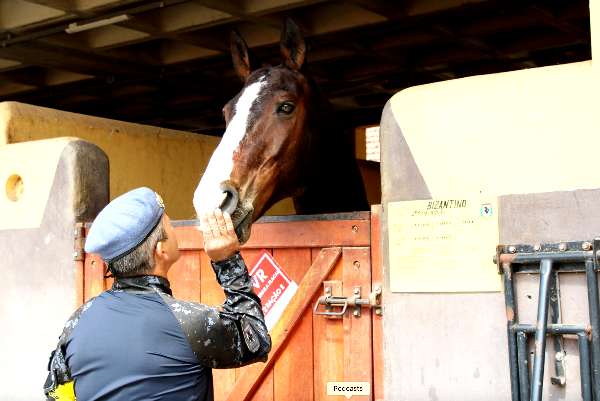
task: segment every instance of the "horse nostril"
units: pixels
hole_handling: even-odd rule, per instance
[[[231,185],[227,183],[222,183],[220,187],[224,194],[224,198],[220,206],[221,211],[228,212],[231,216],[236,209],[239,201],[239,195],[237,190]]]

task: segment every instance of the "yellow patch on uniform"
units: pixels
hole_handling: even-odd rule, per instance
[[[56,401],[76,401],[74,390],[74,383],[75,382],[71,381],[64,384],[59,385],[56,389],[50,392],[49,394],[52,399]]]

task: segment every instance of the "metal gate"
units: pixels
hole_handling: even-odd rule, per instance
[[[312,216],[265,217],[254,224],[251,239],[241,250],[249,269],[266,249],[298,285],[298,290],[271,332],[272,346],[268,361],[237,369],[213,370],[216,401],[260,401],[313,401],[333,399],[327,395],[327,382],[339,381],[368,382],[371,388],[371,396],[353,396],[353,400],[383,400],[382,376],[383,372],[381,313],[381,288],[382,281],[380,252],[379,207],[375,207],[371,213],[365,212]],[[217,283],[208,258],[202,248],[202,238],[195,221],[174,221],[181,251],[181,258],[168,274],[175,297],[213,305],[221,304],[224,300],[223,291]],[[104,264],[93,255],[82,255],[80,263],[83,273],[81,291],[83,301],[95,296],[112,285],[111,279],[104,279]]]
[[[554,366],[550,381],[552,385],[564,387],[566,383],[565,360],[567,354],[563,342],[570,336],[576,338],[579,354],[579,369],[581,397],[584,401],[598,400],[600,396],[600,311],[598,289],[598,250],[600,246],[600,238],[592,241],[568,242],[526,245],[498,246],[496,260],[504,279],[505,298],[507,318],[507,329],[512,401],[541,401],[546,361],[546,337],[551,335],[553,347],[551,362]],[[560,273],[580,273],[587,286],[588,309],[589,315],[588,321],[572,322],[566,323],[562,321],[561,306]],[[523,323],[519,319],[515,294],[515,274],[539,274],[539,289],[537,319],[535,323]],[[533,348],[528,344],[533,337]]]

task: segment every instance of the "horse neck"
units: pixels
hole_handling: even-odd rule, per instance
[[[369,206],[367,200],[362,177],[355,157],[354,144],[354,135],[349,135],[341,130],[334,124],[328,124],[324,126],[312,127],[309,131],[309,135],[313,135],[310,148],[308,151],[311,156],[307,166],[303,166],[308,171],[303,193],[293,198],[297,214],[314,214],[368,210]],[[320,118],[316,121],[332,121],[328,118]]]

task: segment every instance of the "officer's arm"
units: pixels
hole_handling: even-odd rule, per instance
[[[253,362],[266,360],[271,347],[271,340],[265,323],[259,298],[253,293],[251,280],[241,254],[237,253],[224,261],[212,263],[218,281],[225,293],[226,299],[223,305],[219,308],[209,307],[202,304],[177,300],[169,296],[163,295],[163,297],[177,318],[190,344],[200,363],[211,368],[226,368],[242,366]]]
[[[96,298],[92,298],[80,307],[74,312],[66,323],[64,327],[55,350],[51,353],[48,364],[48,374],[45,382],[43,388],[47,401],[62,400],[66,401],[75,400],[74,385],[66,359],[66,344],[72,332],[79,322],[81,315],[87,311],[92,305]]]
[[[63,341],[63,337],[61,337],[57,348],[51,353],[48,364],[48,375],[43,387],[45,396],[47,401],[62,400],[74,400],[73,383],[70,372],[66,364]],[[72,395],[70,398],[64,396],[67,394]]]

